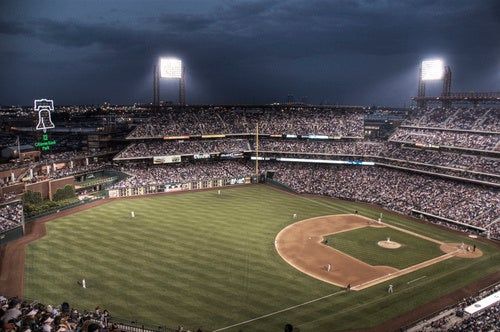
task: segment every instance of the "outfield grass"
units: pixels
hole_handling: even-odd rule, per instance
[[[391,281],[396,292],[388,297],[386,292],[387,282],[362,291],[345,293],[337,287],[317,280],[301,273],[283,261],[274,249],[274,238],[281,229],[293,222],[292,214],[297,213],[300,219],[332,214],[347,213],[357,210],[362,214],[376,219],[379,212],[359,204],[291,195],[263,185],[224,189],[222,197],[211,191],[162,196],[152,196],[130,200],[118,200],[47,223],[48,235],[28,246],[25,270],[25,296],[55,305],[65,301],[82,309],[92,309],[97,305],[107,308],[115,316],[174,327],[180,324],[192,328],[218,329],[265,315],[331,294],[336,294],[318,301],[228,329],[223,331],[282,331],[284,322],[290,322],[304,331],[329,331],[373,326],[459,288],[485,275],[500,270],[500,253],[495,247],[477,244],[486,255],[478,259],[451,259]],[[394,214],[386,214],[384,221],[444,241],[473,243],[465,238],[439,229],[407,220]],[[88,288],[84,290],[76,282],[85,278]],[[427,277],[410,284],[406,282],[422,276]],[[130,219],[130,211],[135,211],[136,219]]]
[[[371,265],[378,265],[389,266],[402,269],[444,254],[439,248],[438,244],[397,230],[389,227],[379,228],[366,227],[336,234],[327,237],[328,241],[328,245],[349,255],[365,262]],[[377,243],[388,238],[402,245],[399,249],[388,249],[380,247]]]

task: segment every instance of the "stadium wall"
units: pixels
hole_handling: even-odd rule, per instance
[[[23,193],[25,188],[25,184],[23,183],[18,183],[20,184],[15,184],[10,186],[2,187],[0,187],[0,196],[2,195],[17,194],[21,194]]]
[[[24,227],[20,226],[13,229],[8,230],[0,234],[0,246],[9,242],[17,239],[22,237],[24,233],[22,228]]]
[[[47,180],[31,184],[27,184],[25,189],[28,191],[39,192],[44,199],[52,199],[53,194],[59,189],[63,188],[67,185],[71,185],[74,186],[75,180],[73,176],[52,180]]]

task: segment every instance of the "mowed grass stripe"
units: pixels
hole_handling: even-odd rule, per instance
[[[166,196],[150,196],[140,199],[115,201],[47,223],[48,235],[27,247],[25,296],[56,305],[64,300],[82,309],[92,309],[97,305],[108,308],[115,316],[171,326],[183,325],[195,329],[201,327],[211,330],[243,321],[336,292],[338,288],[306,276],[283,261],[274,249],[274,238],[282,228],[294,222],[292,214],[297,213],[301,219],[330,214],[352,212],[356,207],[361,213],[376,216],[377,212],[351,204],[347,205],[321,198],[304,198],[261,186],[224,189],[221,198],[213,191]],[[329,316],[328,311],[352,307],[356,303],[385,295],[385,286],[319,302],[301,309],[244,326],[244,331],[281,331],[285,320],[295,324],[304,323],[303,331],[328,331],[354,325],[351,318]],[[370,324],[412,307],[410,303],[394,308],[390,301],[382,300],[381,311]],[[484,248],[487,255],[478,265],[483,273],[499,265],[495,250]],[[470,261],[463,261],[446,263],[443,269],[431,270],[438,274],[460,266],[467,268]],[[85,277],[89,286],[85,291],[75,283]],[[419,290],[432,295],[432,285],[424,284]],[[408,223],[405,219],[387,215],[399,223]],[[474,272],[466,275],[466,281],[479,276]],[[358,326],[367,326],[367,320],[359,320]],[[360,315],[364,309],[353,309],[353,313]],[[452,289],[452,284],[446,283],[442,289]],[[137,218],[130,218],[130,211],[134,211]],[[395,280],[396,287],[403,287]],[[410,280],[403,277],[396,280]]]

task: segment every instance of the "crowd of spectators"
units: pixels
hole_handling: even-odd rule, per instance
[[[162,185],[172,183],[182,183],[192,181],[198,181],[233,178],[251,175],[254,172],[250,165],[237,161],[228,160],[221,162],[204,162],[173,164],[151,165],[144,163],[129,164],[121,168],[121,171],[129,175],[129,177],[113,185],[110,189],[130,188],[157,185]]]
[[[434,222],[448,224],[447,219],[487,229],[493,237],[500,237],[500,223],[494,221],[500,216],[500,192],[495,188],[482,186],[421,174],[378,166],[333,166],[327,165],[272,162],[261,162],[260,171],[270,170],[276,172],[275,178],[300,193],[320,194],[345,199],[361,201],[377,204],[389,209],[410,215],[414,209],[437,217],[428,219]],[[229,178],[252,175],[254,163],[234,161],[206,162],[153,165],[145,163],[127,164],[120,169],[131,176],[114,185],[111,189],[140,187],[173,183]],[[450,224],[455,228],[463,228],[454,224]]]
[[[305,135],[309,134],[339,136],[363,137],[363,123],[364,115],[360,110],[339,108],[323,109],[304,107],[300,108],[272,109],[242,109],[236,110],[219,107],[214,108],[190,108],[173,112],[164,113],[160,116],[152,117],[146,122],[141,124],[132,131],[128,138],[144,138],[185,135],[227,134],[242,133],[256,133],[256,124],[259,123],[259,132],[267,134],[290,134]]]
[[[106,162],[94,162],[88,164],[76,165],[72,168],[68,167],[57,169],[52,169],[52,170],[48,177],[51,178],[59,178],[79,174],[98,171],[107,168],[109,164]]]
[[[76,160],[95,157],[115,152],[117,151],[113,149],[104,150],[106,149],[101,149],[98,151],[71,151],[43,154],[41,155],[40,162],[47,164],[61,162],[72,160]]]
[[[500,109],[488,108],[472,107],[474,108],[428,108],[418,109],[411,113],[410,117],[403,122],[403,125],[419,127],[429,127],[453,129],[458,129],[476,131],[489,131],[498,132],[500,127]]]
[[[63,177],[92,171],[96,171],[108,166],[102,156],[110,153],[110,151],[90,152],[81,151],[79,152],[67,152],[55,153],[44,155],[40,160],[35,162],[15,163],[9,163],[0,165],[0,172],[8,170],[10,171],[0,178],[0,187],[9,186],[22,181],[29,181],[25,178],[30,176],[30,169],[34,176],[28,180],[31,182],[35,182],[43,180]],[[14,173],[14,179],[12,181],[11,172]],[[47,167],[50,170],[47,172]]]
[[[132,158],[150,158],[154,156],[175,155],[188,155],[214,153],[228,153],[249,151],[250,149],[248,140],[238,139],[225,139],[223,140],[188,140],[172,141],[153,141],[137,143],[132,143],[115,157],[115,159]]]
[[[13,201],[17,196],[17,194],[9,193],[0,193],[0,203],[3,203]]]
[[[148,328],[137,326],[137,322],[131,322],[131,325],[114,320],[108,311],[97,306],[94,310],[90,311],[86,310],[82,311],[75,308],[71,308],[68,302],[64,302],[60,305],[56,306],[42,304],[36,301],[32,301],[22,300],[16,297],[8,298],[4,296],[0,295],[0,331],[13,332],[101,332],[146,331]],[[159,326],[153,330],[165,330],[179,332],[203,332],[201,328],[195,330],[187,329],[180,325],[176,329]]]
[[[395,163],[395,160],[454,168],[461,170],[487,173],[490,174],[500,174],[500,159],[478,155],[470,155],[454,152],[429,149],[404,147],[397,143],[362,141],[309,140],[262,139],[259,143],[259,151],[264,152],[303,153],[371,157],[378,157],[373,160],[382,161],[384,158],[386,163]],[[410,166],[414,168],[423,168],[415,165]],[[252,148],[255,149],[255,144],[252,140]],[[445,172],[441,168],[438,172]]]
[[[384,143],[380,142],[356,141],[317,140],[292,139],[263,139],[259,141],[259,150],[262,151],[283,152],[304,153],[330,154],[335,155],[377,156],[385,147]],[[253,147],[255,150],[255,142],[253,142]]]
[[[448,151],[444,151],[431,149],[409,148],[401,147],[400,144],[388,144],[380,149],[379,157],[384,157],[422,163],[433,165],[456,168],[471,171],[495,174],[500,174],[500,159],[496,158],[478,155],[472,155]]]
[[[23,220],[23,207],[21,201],[16,201],[18,202],[13,202],[1,205],[0,206],[0,233],[2,233],[17,227],[21,225]]]
[[[319,194],[344,199],[360,201],[376,204],[392,210],[406,214],[412,214],[412,209],[471,225],[479,227],[487,227],[493,237],[500,237],[500,223],[492,224],[500,215],[500,192],[493,188],[483,187],[435,177],[381,167],[359,166],[338,166],[301,164],[295,163],[265,162],[260,164],[260,169],[275,171],[274,178],[300,193]]]
[[[37,302],[22,301],[17,298],[8,299],[4,296],[0,296],[0,330],[10,332],[34,332],[38,331],[49,332],[53,331],[62,332],[77,331],[94,332],[98,331],[102,332],[115,331],[119,329],[108,322],[110,316],[107,310],[97,307],[92,311],[79,311],[73,308],[66,302],[58,306],[44,305]]]
[[[414,128],[400,127],[390,136],[389,141],[410,143],[423,145],[426,146],[431,145],[453,147],[482,150],[490,150],[500,151],[500,135],[496,134],[478,133],[465,132],[447,131],[435,129],[428,129]]]
[[[468,297],[463,299],[455,306],[446,309],[422,321],[407,329],[408,332],[421,331],[425,332],[436,331],[462,332],[469,331],[500,331],[500,301],[472,315],[465,312],[464,309],[482,299],[500,290],[500,284],[481,292],[475,296]]]
[[[0,171],[18,168],[23,167],[33,167],[39,165],[44,165],[62,162],[66,162],[72,160],[74,161],[99,156],[116,152],[116,150],[100,150],[95,152],[89,151],[71,151],[41,154],[40,159],[34,162],[30,161],[20,162],[16,159],[6,163],[0,164]]]

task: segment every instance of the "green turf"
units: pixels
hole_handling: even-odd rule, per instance
[[[48,235],[28,246],[25,269],[25,296],[53,305],[66,301],[82,309],[92,309],[97,305],[107,308],[115,316],[174,327],[180,324],[192,328],[218,329],[248,320],[252,321],[223,331],[282,331],[285,322],[290,322],[304,331],[329,331],[373,326],[465,285],[500,269],[500,253],[495,247],[478,244],[486,254],[478,259],[451,259],[390,281],[395,287],[395,293],[387,296],[387,284],[381,284],[359,292],[346,293],[339,288],[314,279],[298,271],[283,261],[274,249],[274,238],[282,228],[294,222],[291,215],[298,212],[299,220],[316,216],[352,212],[355,208],[363,215],[377,218],[379,212],[360,204],[292,195],[264,186],[226,188],[221,196],[209,191],[115,201],[47,223]],[[459,242],[467,240],[449,232],[410,221],[395,214],[386,214],[383,221],[446,241]],[[323,299],[289,310],[282,310],[318,298]],[[84,290],[76,282],[86,278],[88,288]],[[130,211],[135,211],[136,219],[130,219]],[[406,283],[423,276],[419,282]],[[277,311],[282,312],[253,320]]]
[[[439,248],[438,244],[397,230],[389,227],[381,228],[366,227],[336,234],[328,236],[328,245],[349,255],[365,262],[371,265],[378,265],[389,266],[402,269],[444,254]],[[377,243],[388,238],[402,245],[399,249],[388,249],[380,247]]]

